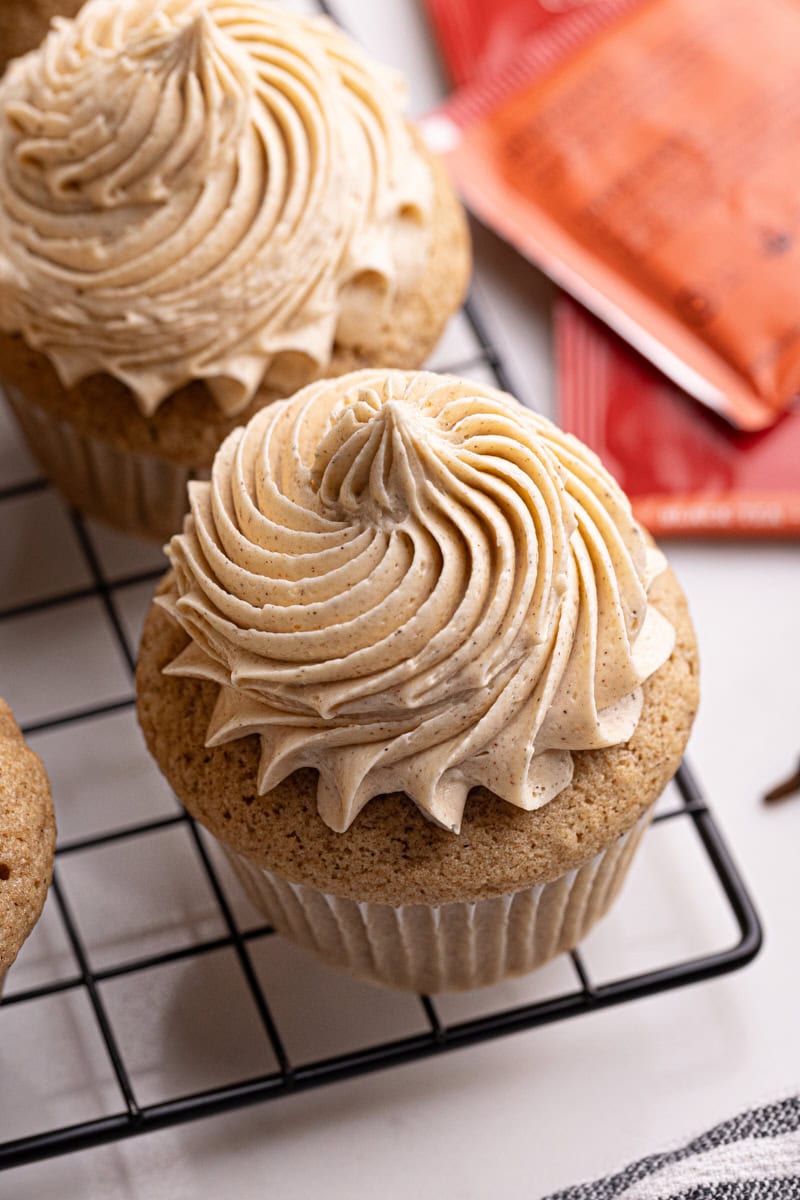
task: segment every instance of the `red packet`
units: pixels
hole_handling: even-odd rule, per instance
[[[462,0],[427,0],[455,77],[473,80],[422,125],[433,147],[447,152],[454,175],[469,206],[681,386],[741,429],[758,430],[774,423],[800,390],[800,137],[800,90],[797,86],[800,4],[793,0]]]
[[[800,407],[786,414],[772,429],[758,433],[737,432],[709,411],[702,409],[571,300],[563,296],[557,303],[555,325],[561,425],[594,449],[631,498],[636,517],[656,535],[789,536],[800,534]]]
[[[541,0],[531,3],[523,0],[425,0],[432,21],[453,83],[459,89],[482,75],[503,71],[532,37],[551,37],[566,15],[572,25],[575,11],[586,7],[586,0]],[[600,9],[603,5],[591,4],[591,8]],[[587,16],[594,22],[594,16],[587,10]]]

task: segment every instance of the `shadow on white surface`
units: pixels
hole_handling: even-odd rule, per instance
[[[599,984],[676,964],[734,946],[739,940],[738,926],[709,859],[689,818],[681,817],[652,826],[637,851],[619,897],[608,914],[593,929],[580,947],[592,981]]]
[[[453,1024],[525,1005],[541,1002],[580,991],[580,983],[570,958],[566,955],[561,955],[531,974],[508,980],[495,985],[461,993],[446,993],[434,997],[436,1009],[444,1023]]]
[[[120,1111],[124,1106],[86,994],[77,989],[6,1009],[2,1012],[2,1093],[14,1101],[2,1103],[2,1140],[19,1137]]]
[[[251,956],[291,1061],[295,1065],[381,1044],[428,1031],[429,1026],[418,998],[414,995],[378,989],[324,966],[312,955],[277,934],[258,940],[250,946]]]
[[[87,519],[86,524],[100,564],[106,579],[111,582],[136,574],[161,568],[166,570],[168,565],[160,543],[126,535],[97,520]]]
[[[443,372],[454,372],[466,364],[473,363],[482,353],[480,343],[468,319],[462,311],[451,318],[439,343],[425,364],[427,369]]]
[[[156,582],[146,582],[116,589],[114,593],[114,602],[133,655],[137,658],[144,622],[155,594]]]
[[[112,637],[101,603],[95,598],[62,604],[55,612],[46,610],[20,616],[0,623],[0,662],[2,666],[2,691],[20,724],[49,719],[62,713],[130,696],[131,684],[122,656]]]
[[[223,935],[226,931],[207,878],[194,849],[187,827],[182,825],[127,839],[66,856],[59,864],[60,880],[79,926],[93,968],[100,969],[142,957],[162,953]]]
[[[0,480],[3,487],[11,487],[37,478],[41,475],[38,466],[29,452],[19,431],[12,413],[0,388]]]
[[[263,927],[267,922],[264,914],[257,909],[247,896],[226,855],[217,839],[200,826],[197,826],[204,846],[223,889],[231,912],[237,927],[241,932]]]
[[[60,843],[89,837],[177,813],[178,807],[173,794],[148,752],[132,707],[120,712],[114,712],[34,735],[29,742],[46,764],[52,787]]]
[[[279,1068],[262,1027],[257,1010],[233,951],[225,949],[110,980],[101,985],[101,992],[127,1064],[139,1103],[149,1104],[193,1092],[275,1072]]]
[[[24,944],[15,962],[7,974],[3,995],[8,996],[51,984],[56,981],[75,977],[79,971],[52,891],[47,897],[41,918]]]
[[[67,592],[90,585],[92,580],[67,511],[55,492],[47,490],[5,500],[0,507],[0,578],[3,582],[1,609],[6,610],[51,596],[55,592]]]

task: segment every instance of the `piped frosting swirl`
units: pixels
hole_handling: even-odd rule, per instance
[[[0,85],[0,328],[17,333],[50,357],[66,387],[95,372],[108,372],[129,385],[143,413],[150,416],[169,394],[192,379],[204,379],[225,414],[241,412],[263,381],[293,387],[327,365],[335,339],[346,345],[377,337],[397,290],[409,287],[421,274],[427,257],[432,181],[401,117],[402,87],[396,75],[376,65],[326,20],[302,18],[254,0],[89,0],[73,22],[59,19],[39,50],[13,63]]]
[[[210,482],[190,484],[191,513],[169,547],[175,586],[160,600],[191,637],[166,673],[215,681],[221,687],[207,737],[210,747],[257,733],[263,746],[257,787],[264,793],[301,766],[318,769],[318,812],[332,829],[344,832],[371,797],[404,791],[431,820],[458,832],[469,789],[481,784],[511,804],[530,811],[549,801],[571,782],[573,751],[623,743],[633,734],[642,708],[642,684],[672,653],[674,630],[647,600],[648,587],[665,560],[647,544],[622,492],[588,448],[498,390],[434,373],[366,371],[310,385],[289,400],[270,405],[228,438],[218,453]]]

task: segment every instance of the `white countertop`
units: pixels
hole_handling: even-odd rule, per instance
[[[730,976],[227,1115],[0,1175],[0,1196],[5,1199],[180,1200],[218,1194],[241,1200],[369,1197],[469,1200],[498,1195],[536,1197],[674,1143],[743,1108],[800,1087],[798,987],[800,799],[766,810],[759,795],[792,768],[800,751],[800,559],[796,544],[673,543],[666,548],[690,598],[702,652],[703,698],[689,756],[763,917],[767,943],[753,965]],[[106,996],[139,1064],[143,1098],[253,1073],[246,1003],[228,992],[211,956],[140,986],[131,978]],[[86,872],[74,856],[61,861],[65,889],[80,914],[96,964],[163,948],[183,937],[214,937],[219,930],[213,906],[176,830],[154,846],[106,850]],[[650,833],[618,908],[589,940],[587,959],[600,978],[731,944],[735,931],[686,820]],[[107,1070],[93,1067],[95,1052],[85,1014],[61,998],[0,1010],[0,1140],[26,1132],[33,1112],[63,1123],[82,1119],[111,1088]],[[129,692],[129,679],[104,629],[97,600],[83,601],[0,625],[0,689],[29,723],[100,696],[107,699]],[[171,801],[140,745],[129,711],[87,729],[64,729],[33,738],[52,773],[62,837],[170,811]],[[334,1052],[365,1032],[411,1031],[420,1021],[411,999],[386,997],[319,970],[277,939],[270,939],[263,967],[277,1014],[304,1053]],[[476,301],[521,398],[547,412],[553,410],[548,283],[491,235],[477,236]],[[46,595],[56,571],[63,590],[90,582],[61,504],[48,490],[0,505],[0,577],[7,606]],[[338,0],[337,13],[372,51],[410,73],[415,112],[434,104],[442,88],[424,21],[412,0]],[[8,992],[69,970],[63,937],[49,902],[46,916],[8,980]],[[536,976],[486,995],[442,1002],[445,1015],[456,1016],[564,988],[565,963],[555,963]],[[116,580],[157,562],[153,550],[92,529],[105,574]],[[33,472],[4,414],[0,421],[0,488]],[[147,602],[150,586],[121,586],[114,596],[132,641]],[[435,362],[456,363],[469,348],[467,332],[456,321]]]

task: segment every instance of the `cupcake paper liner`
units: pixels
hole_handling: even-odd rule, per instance
[[[633,855],[652,816],[652,806],[630,831],[578,869],[551,881],[488,900],[430,906],[418,904],[395,906],[354,901],[321,892],[308,884],[289,882],[222,845],[249,898],[279,932],[320,956],[326,963],[366,981],[396,989],[427,993],[483,987],[530,971],[576,945],[609,909],[621,887]]]
[[[75,430],[71,425],[30,402],[15,387],[5,386],[4,391],[27,442],[42,469],[71,505],[128,533],[163,541],[179,530],[188,507],[187,483],[192,479],[202,477],[202,472],[152,456],[127,451]]]

